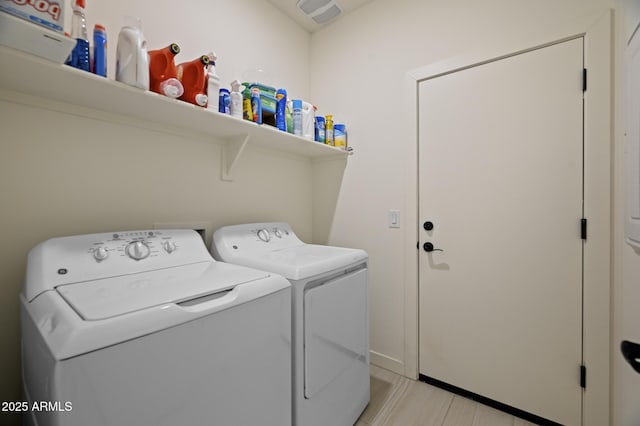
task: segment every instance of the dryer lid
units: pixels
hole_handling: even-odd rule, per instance
[[[211,249],[215,258],[222,261],[251,267],[279,274],[291,280],[299,280],[337,271],[366,262],[369,257],[364,250],[331,246],[308,244],[299,239],[293,230],[287,223],[277,222],[271,223],[256,223],[226,226],[215,231],[213,238]]]
[[[267,273],[213,261],[181,266],[166,269],[57,286],[56,290],[83,320],[101,320],[115,317],[168,303],[178,303],[230,289],[238,285],[268,277]]]
[[[223,260],[279,274],[289,279],[294,280],[304,279],[329,272],[338,271],[358,263],[367,262],[368,256],[364,250],[329,246],[306,244],[302,244],[298,246],[264,253],[259,256],[254,253],[237,253],[237,257]]]

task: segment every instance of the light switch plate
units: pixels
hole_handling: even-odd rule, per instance
[[[400,228],[400,210],[389,210],[387,223],[389,228]]]

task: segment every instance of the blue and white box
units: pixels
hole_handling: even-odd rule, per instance
[[[0,10],[16,16],[28,21],[58,32],[63,33],[65,10],[65,4],[64,0],[59,1],[55,0],[0,0]]]

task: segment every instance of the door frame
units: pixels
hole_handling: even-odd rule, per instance
[[[584,214],[588,221],[587,239],[584,244],[583,313],[583,362],[587,369],[586,388],[583,393],[582,426],[597,426],[610,424],[610,356],[611,246],[611,155],[613,135],[612,120],[612,44],[613,12],[608,9],[569,24],[563,34],[518,43],[509,47],[490,47],[487,51],[460,56],[411,71],[406,74],[404,94],[405,137],[413,142],[405,170],[405,215],[407,224],[405,228],[404,327],[405,335],[404,360],[401,373],[410,378],[418,379],[418,302],[418,253],[415,248],[419,240],[418,193],[418,94],[420,81],[472,67],[563,41],[580,37],[584,37],[584,61],[588,74],[584,105]],[[579,382],[579,373],[576,367],[576,387]]]

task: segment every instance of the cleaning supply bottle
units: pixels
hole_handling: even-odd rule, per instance
[[[245,85],[245,89],[243,92],[243,119],[250,121],[253,121],[253,114],[251,100],[251,92]]]
[[[161,49],[153,50],[149,51],[149,66],[150,90],[157,93],[173,98],[181,96],[184,91],[182,84],[177,78],[177,69],[175,63],[175,57],[180,51],[180,47],[175,43],[171,43],[170,45]]]
[[[346,150],[347,148],[347,142],[346,125],[341,123],[335,123],[334,126],[334,146],[341,149]]]
[[[230,112],[231,116],[242,119],[243,117],[243,100],[242,91],[244,90],[244,86],[240,82],[239,80],[235,80],[231,83],[230,104]]]
[[[316,123],[315,130],[315,141],[321,143],[325,144],[325,118],[322,116],[318,116],[314,118]]]
[[[219,90],[219,102],[218,111],[221,113],[226,114],[230,114],[230,93],[228,89],[224,88],[223,88]],[[212,102],[208,103],[211,104]]]
[[[286,106],[285,117],[286,115],[286,122],[287,132],[292,134],[294,133],[293,124],[293,120],[292,111],[293,107],[292,100],[288,100]]]
[[[253,121],[258,124],[262,124],[262,106],[260,96],[260,89],[254,86],[251,90],[251,106],[253,114]]]
[[[317,108],[308,102],[302,101],[302,136],[307,139],[314,140],[314,135],[315,111]]]
[[[179,64],[177,68],[178,78],[181,81],[184,88],[184,94],[178,99],[203,107],[207,107],[208,98],[206,94],[207,86],[207,81],[206,68],[209,63],[209,56],[203,55],[191,61]],[[215,105],[215,96],[212,100]]]
[[[149,60],[146,45],[146,41],[142,32],[140,20],[126,16],[125,22],[119,33],[116,51],[116,80],[131,86],[145,90],[149,90]]]
[[[335,144],[334,137],[334,127],[333,116],[331,115],[326,115],[325,120],[325,144],[332,146],[336,145]]]
[[[208,109],[219,110],[219,106],[216,106],[214,100],[219,97],[220,87],[220,78],[216,71],[216,65],[217,55],[213,52],[208,53],[209,61],[207,72],[207,95],[210,101],[207,106]]]
[[[286,118],[287,93],[285,89],[278,89],[276,93],[276,101],[277,99],[276,108],[276,127],[280,130],[285,132],[287,131]]]
[[[76,68],[81,69],[86,71],[90,71],[90,53],[89,42],[87,34],[87,30],[85,12],[85,0],[72,0],[72,7],[73,11],[72,20],[71,37],[76,39],[76,44],[71,53],[71,61],[67,64]]]
[[[303,119],[302,104],[303,104],[302,100],[294,99],[292,103],[293,107],[293,133],[298,136],[302,136],[303,128]]]
[[[107,54],[107,40],[105,27],[99,24],[95,24],[93,34],[94,45],[93,66],[93,72],[97,75],[104,77],[106,77],[107,73],[106,52]]]

